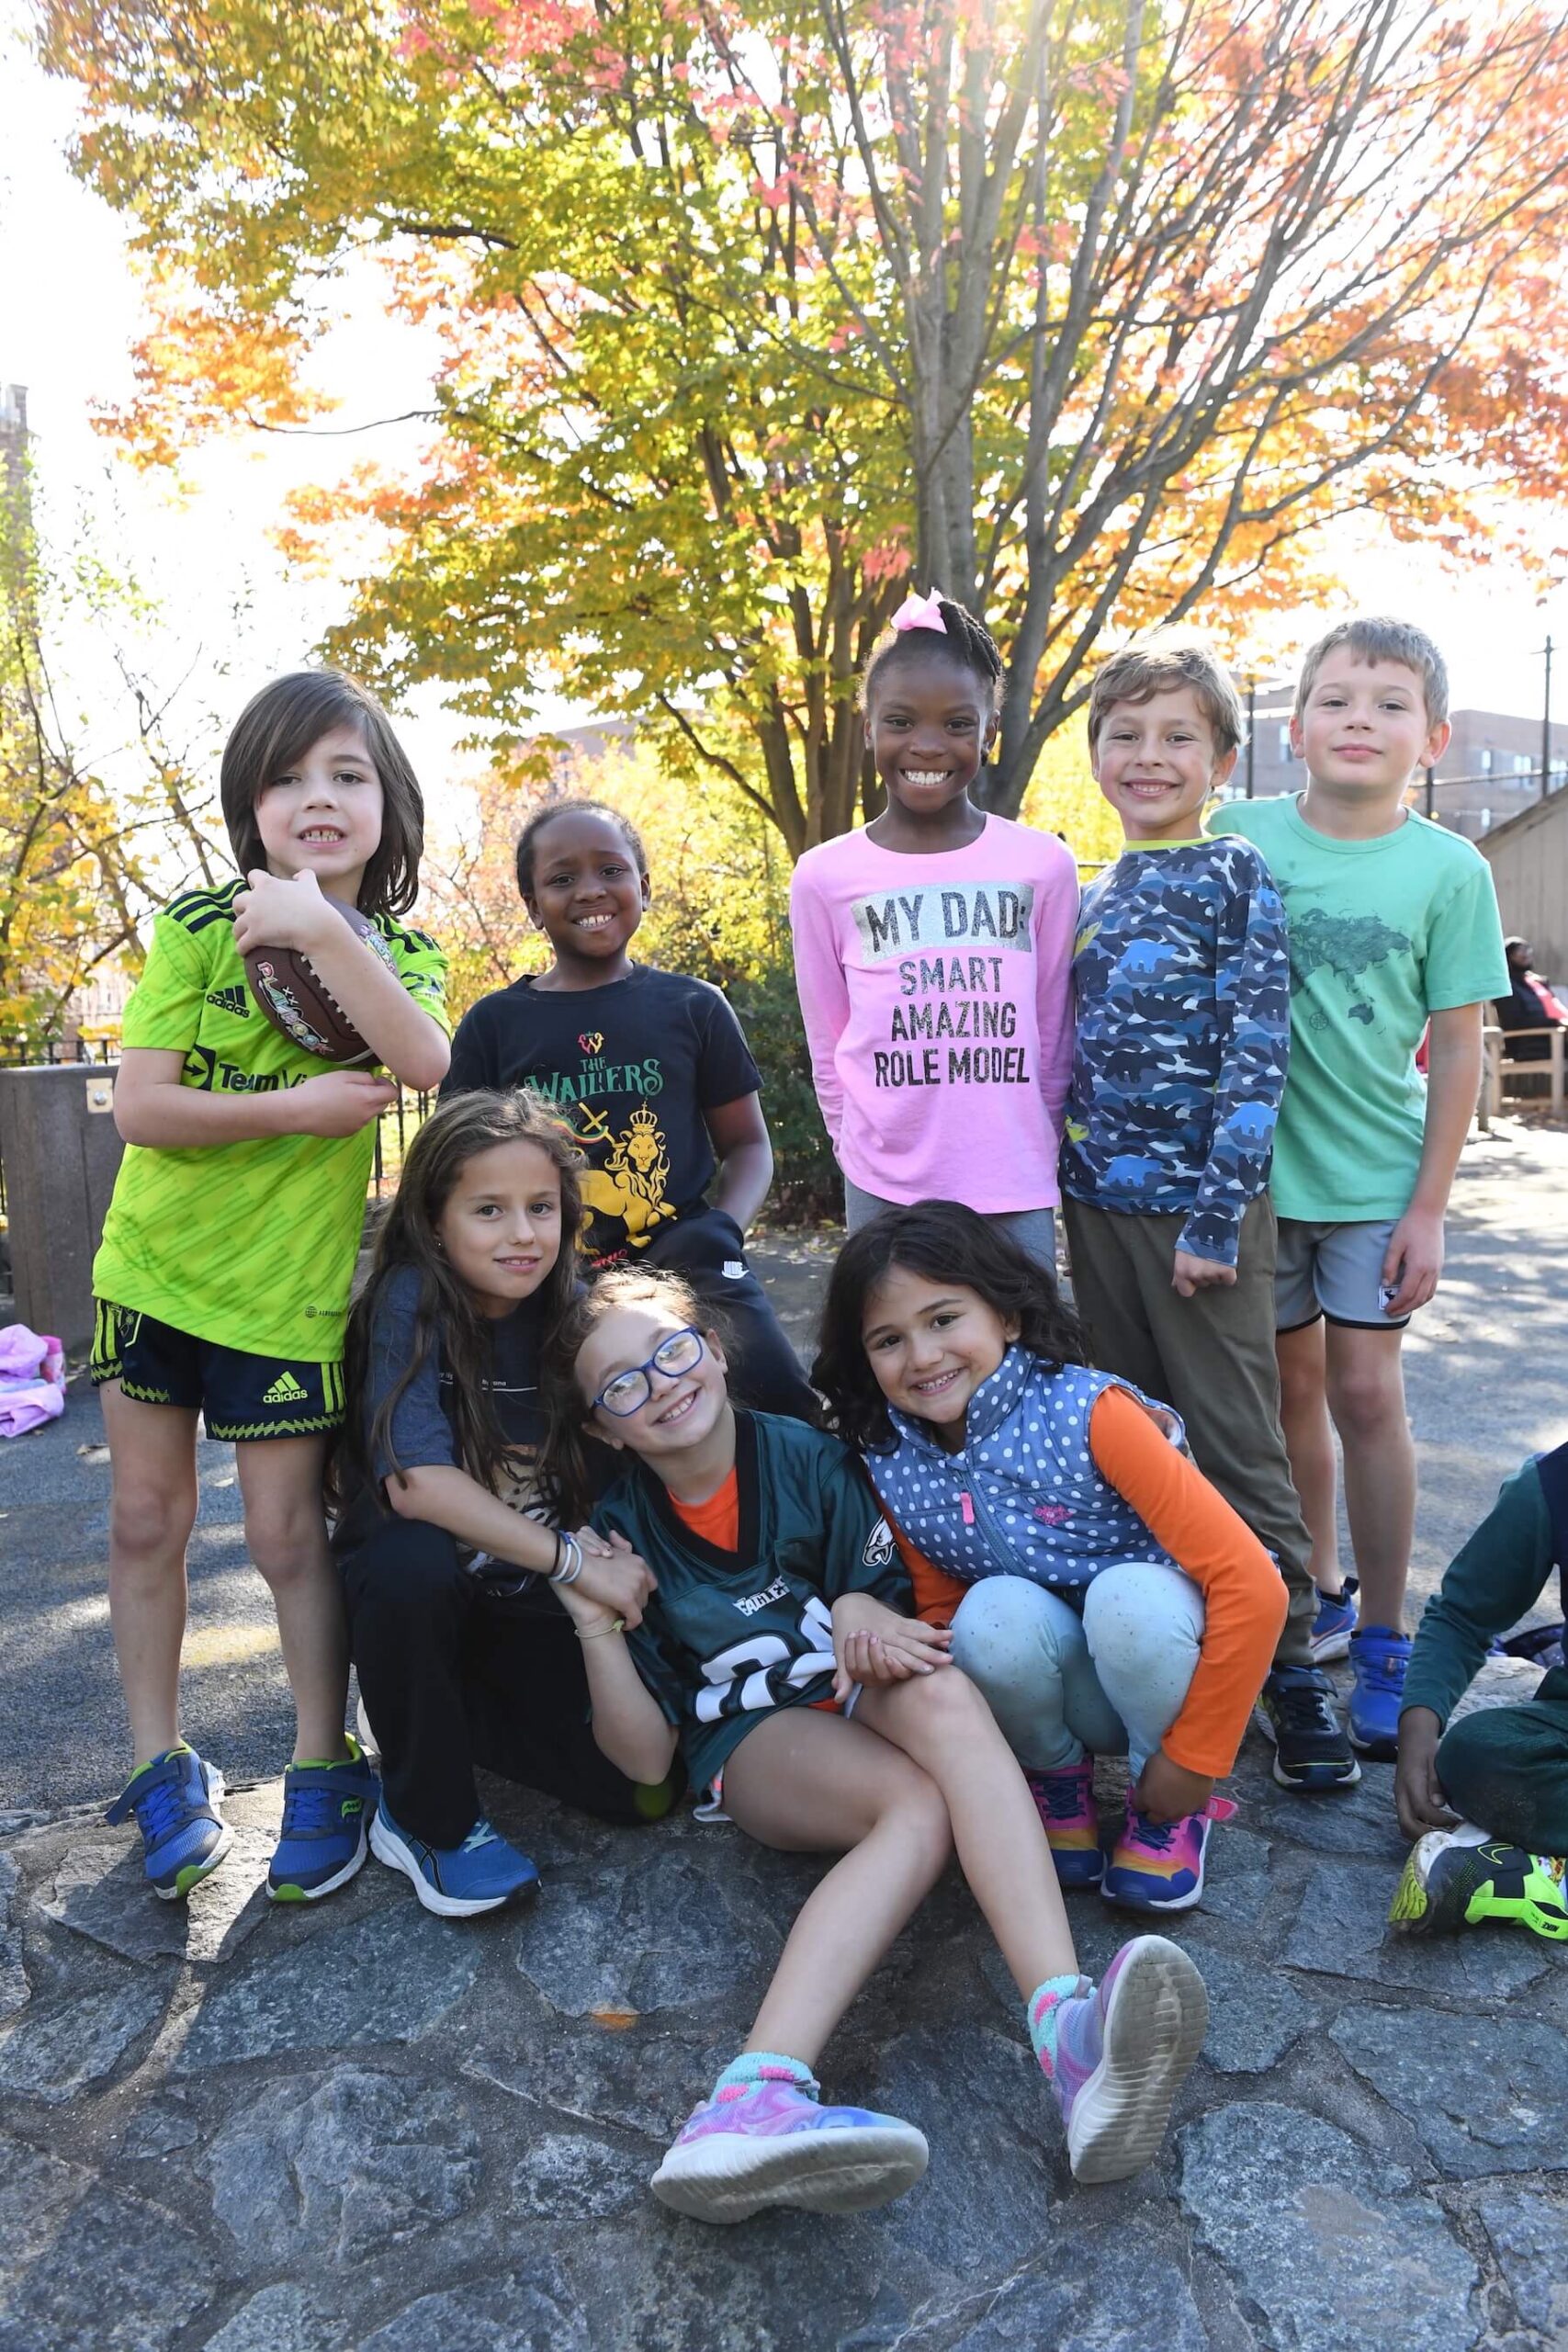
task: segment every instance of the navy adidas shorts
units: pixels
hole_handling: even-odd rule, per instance
[[[332,1432],[343,1422],[344,1409],[342,1365],[254,1355],[186,1334],[147,1314],[96,1299],[90,1371],[94,1386],[118,1381],[124,1395],[136,1401],[202,1411],[209,1437],[230,1441],[254,1441]]]

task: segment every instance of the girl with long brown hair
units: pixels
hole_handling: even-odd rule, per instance
[[[536,1370],[540,1349],[571,1304],[579,1283],[572,1243],[579,1223],[578,1150],[566,1128],[533,1096],[475,1091],[441,1105],[416,1135],[350,1327],[346,1363],[348,1429],[336,1469],[340,1512],[335,1535],[362,1696],[381,1760],[383,1792],[369,1840],[378,1858],[408,1875],[424,1906],[445,1917],[471,1917],[533,1892],[538,1873],[481,1815],[474,1779],[476,1763],[618,1821],[654,1818],[670,1804],[672,1784],[640,1790],[604,1760],[592,1736],[582,1654],[552,1586],[573,1589],[636,1624],[651,1582],[641,1560],[592,1533],[559,1531],[535,1469],[542,1429]]]

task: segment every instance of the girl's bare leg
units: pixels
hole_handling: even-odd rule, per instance
[[[329,1440],[321,1435],[237,1443],[236,1466],[243,1502],[246,1539],[253,1561],[270,1587],[276,1610],[281,1647],[297,1713],[296,1763],[338,1761],[348,1753],[344,1736],[348,1668],[346,1616],[341,1584],[328,1550],[321,1483]]]
[[[130,1721],[134,1765],[139,1769],[174,1746],[179,1738],[178,1671],[186,1612],[186,1549],[197,1513],[196,1411],[127,1398],[117,1380],[99,1390],[111,1461],[109,1600],[111,1625]]]
[[[977,1688],[957,1668],[935,1675],[863,1690],[855,1718],[922,1767],[943,1798],[961,1868],[1025,2001],[1048,1979],[1077,1974],[1077,1960],[1045,1833],[1022,1773]]]
[[[733,1821],[760,1843],[785,1851],[842,1851],[843,1859],[820,1881],[796,1918],[746,2046],[798,2059],[814,2070],[824,2043],[945,1866],[953,1849],[946,1805],[933,1781],[908,1757],[868,1727],[824,1712],[796,1706],[763,1721],[735,1751],[725,1769],[724,1804]]]

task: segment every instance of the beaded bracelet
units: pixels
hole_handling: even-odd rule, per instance
[[[610,1623],[587,1630],[577,1629],[577,1638],[582,1642],[605,1635],[623,1633],[626,1629],[626,1620],[617,1616]]]

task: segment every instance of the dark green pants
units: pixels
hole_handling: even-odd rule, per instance
[[[1266,1196],[1251,1204],[1242,1223],[1235,1283],[1181,1298],[1170,1285],[1175,1254],[1184,1218],[1180,1213],[1142,1216],[1111,1214],[1066,1197],[1063,1205],[1070,1252],[1075,1305],[1089,1334],[1092,1360],[1180,1413],[1196,1464],[1278,1561],[1289,1595],[1289,1614],[1276,1651],[1276,1665],[1308,1665],[1317,1597],[1308,1566],[1312,1547],[1293,1485],[1280,1424],[1274,1309],[1276,1221]]]
[[[1530,1702],[1483,1708],[1449,1725],[1437,1752],[1437,1777],[1452,1809],[1494,1838],[1552,1857],[1568,1855],[1568,1668],[1549,1670]]]

